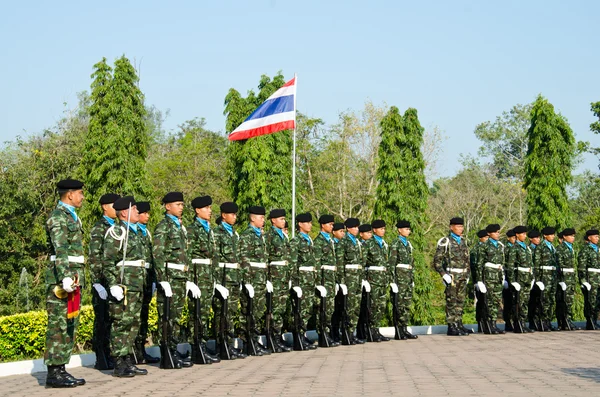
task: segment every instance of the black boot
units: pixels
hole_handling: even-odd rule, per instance
[[[248,355],[246,354],[240,349],[235,348],[232,344],[230,347],[231,354],[237,358],[235,359],[244,359],[248,357]]]
[[[112,376],[115,377],[126,377],[130,378],[135,376],[135,372],[129,369],[124,357],[118,357],[114,360],[115,362],[115,367]]]
[[[218,355],[213,352],[210,352],[208,348],[205,343],[200,343],[200,347],[207,361],[211,361],[213,363],[218,363],[221,361]]]
[[[500,329],[497,327],[497,323],[496,321],[492,321],[491,323],[492,327],[496,334],[505,334],[505,331]]]
[[[506,321],[505,324],[505,332],[512,332],[514,331],[514,327],[513,326],[512,321]]]
[[[193,366],[194,364],[191,359],[191,355],[187,352],[183,354],[181,353],[176,349],[175,348],[174,357],[175,357],[180,361],[183,368],[189,368]]]
[[[550,320],[547,320],[546,323],[546,327],[548,331],[558,331],[558,329],[553,326]]]
[[[139,340],[139,343],[137,340],[136,342],[139,346],[139,350],[141,350],[142,356],[142,361],[140,364],[144,363],[147,364],[153,364],[158,363],[160,362],[160,358],[149,355],[146,351],[145,346],[146,341],[144,340]]]
[[[125,361],[127,365],[129,371],[133,371],[135,375],[147,375],[148,371],[145,369],[141,369],[134,365],[132,359],[131,355],[129,355],[125,357]]]
[[[281,334],[276,332],[273,336],[273,341],[275,352],[275,353],[279,353],[290,352],[293,350],[291,347],[285,345]]]
[[[464,327],[462,320],[460,320],[457,325],[459,329],[460,330],[464,333],[468,335],[473,333],[475,332],[471,329]]]
[[[389,340],[391,339],[387,337],[382,335],[379,330],[379,328],[373,328],[371,331],[374,339],[376,339],[381,342],[391,341]]]
[[[77,386],[81,386],[86,384],[86,381],[82,378],[76,378],[74,377],[66,371],[65,365],[64,364],[60,366],[60,370],[63,375],[69,379],[75,381]]]
[[[73,379],[66,377],[61,371],[61,366],[48,366],[48,370],[45,387],[48,388],[69,388],[77,386],[77,382]]]
[[[316,350],[318,346],[314,343],[304,336],[301,335],[301,340],[303,344],[304,348],[304,350]]]
[[[407,329],[407,326],[403,326],[402,329],[402,331],[406,339],[418,339],[418,336],[416,335],[411,334]]]
[[[579,330],[581,330],[581,328],[575,325],[569,317],[567,320],[567,322],[569,326],[572,331]]]
[[[461,333],[454,323],[448,323],[447,334],[449,336],[461,336]]]

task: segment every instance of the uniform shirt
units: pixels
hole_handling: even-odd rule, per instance
[[[102,251],[103,247],[104,237],[109,228],[114,225],[115,221],[103,215],[94,225],[91,230],[90,235],[88,262],[90,271],[91,283],[99,283],[106,286],[106,281],[103,274],[103,269],[105,265]]]
[[[509,253],[509,258],[506,264],[506,279],[510,282],[516,282],[521,283],[524,281],[530,281],[533,277],[532,273],[523,272],[518,270],[518,267],[525,268],[533,268],[533,254],[531,248],[521,242],[517,242],[511,249]]]
[[[332,266],[336,268],[335,244],[332,238],[328,233],[320,232],[314,240],[314,251],[315,261],[319,278],[325,277],[326,273],[322,272],[330,272],[330,270],[324,270],[321,266]],[[339,281],[337,271],[336,272],[335,277],[337,282]],[[321,280],[321,284],[325,284],[325,280]]]
[[[436,271],[443,276],[444,274],[451,273],[446,269],[466,269],[467,271],[466,277],[468,277],[470,270],[470,263],[469,250],[466,238],[459,238],[451,232],[447,237],[444,237],[438,241],[434,257],[433,264]]]
[[[79,283],[83,288],[84,278],[84,263],[69,262],[69,256],[84,256],[82,243],[83,235],[81,223],[79,219],[76,220],[71,211],[63,205],[59,204],[50,214],[46,222],[46,229],[49,253],[56,257],[55,261],[50,261],[46,270],[45,279],[48,285],[60,284],[64,278],[69,277],[73,279],[79,278]]]
[[[184,228],[172,218],[174,217],[167,215],[159,222],[154,231],[153,236],[153,256],[156,274],[158,281],[167,281],[172,279],[189,280],[190,275],[188,271],[184,270],[179,270],[165,267],[167,263],[189,266],[190,262],[187,253],[187,236]]]
[[[585,242],[583,246],[579,253],[578,258],[578,275],[581,283],[588,282],[589,280],[589,275],[587,269],[590,268],[600,269],[600,256],[598,252],[597,246],[589,242]]]
[[[484,275],[485,275],[485,263],[498,264],[504,266],[505,260],[504,249],[504,245],[500,242],[489,238],[487,242],[483,244],[481,248],[478,256],[478,260],[476,268],[477,274],[474,278],[478,281],[486,282]]]
[[[143,291],[146,280],[146,271],[145,267],[139,266],[117,266],[117,264],[123,260],[124,239],[126,238],[126,222],[120,220],[112,227],[112,231],[107,234],[102,246],[103,258],[105,265],[104,272],[108,286],[122,285],[126,286],[128,291]],[[145,252],[143,234],[130,231],[127,237],[127,250],[125,257],[125,261],[132,261],[145,260]],[[123,278],[121,281],[121,270],[123,273]]]

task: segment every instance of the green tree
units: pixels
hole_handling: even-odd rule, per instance
[[[560,229],[571,225],[570,207],[568,203],[567,186],[572,180],[572,174],[577,148],[573,133],[567,121],[562,115],[555,113],[553,105],[540,95],[534,103],[531,114],[531,125],[528,131],[528,149],[525,161],[525,170],[524,187],[527,193],[526,199],[527,207],[527,222],[530,227],[540,229],[546,226],[556,226]]]
[[[596,134],[600,134],[600,102],[594,102],[592,103],[591,104],[591,110],[595,117],[599,118],[599,120],[594,122],[590,124],[590,130]],[[590,151],[596,155],[600,155],[600,148],[591,148]],[[600,169],[600,164],[599,167]]]

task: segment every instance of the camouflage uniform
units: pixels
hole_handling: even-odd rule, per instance
[[[496,321],[498,317],[499,309],[502,305],[502,299],[504,272],[504,265],[505,261],[504,246],[500,241],[495,241],[490,237],[486,243],[482,244],[478,251],[478,258],[476,268],[475,282],[481,281],[485,284],[487,292],[489,320]]]
[[[572,307],[574,300],[575,291],[577,286],[577,282],[575,256],[574,250],[572,245],[565,241],[557,247],[556,254],[558,267],[557,278],[557,282],[563,282],[566,284],[567,288],[564,294],[567,310],[568,319],[571,320],[573,315],[572,311]]]
[[[166,342],[171,350],[176,349],[178,343],[184,340],[183,336],[185,325],[181,323],[181,317],[186,298],[186,281],[189,281],[189,262],[187,254],[187,238],[185,228],[167,214],[164,219],[159,222],[154,231],[153,242],[153,256],[157,282],[169,281],[173,295],[170,299],[170,328],[172,332],[172,339]],[[159,314],[159,319],[162,318],[162,312],[164,304],[164,292],[157,295],[157,307]],[[162,327],[158,326],[159,337],[161,341],[167,336],[162,334]]]
[[[65,207],[59,205],[51,212],[46,224],[46,229],[51,259],[46,270],[45,277],[47,302],[46,306],[48,317],[48,323],[46,335],[46,348],[44,358],[44,364],[48,366],[57,366],[67,364],[70,359],[73,348],[75,335],[79,321],[78,315],[71,319],[67,319],[67,297],[60,299],[55,294],[53,289],[57,286],[62,287],[62,280],[67,276],[74,280],[78,279],[81,292],[85,287],[81,221],[75,219]]]
[[[371,326],[376,328],[380,326],[386,311],[388,279],[387,269],[388,263],[388,245],[382,238],[380,244],[377,240],[375,235],[365,243],[366,271],[367,279],[371,287]]]
[[[544,284],[543,299],[543,307],[542,320],[549,322],[554,318],[554,312],[556,296],[557,276],[556,277],[557,260],[555,247],[550,243],[544,240],[536,247],[534,258],[534,281],[540,281]]]
[[[302,290],[302,294],[301,317],[307,329],[314,329],[316,324],[315,313],[316,298],[314,292],[317,280],[316,261],[314,254],[314,244],[311,238],[305,234],[299,233],[290,241],[290,262],[292,286],[299,286]]]
[[[512,283],[517,282],[521,288],[520,292],[515,291],[515,299],[513,299],[513,306],[517,306],[517,301],[516,297],[518,294],[518,298],[519,321],[524,322],[528,317],[528,299],[524,298],[529,296],[531,288],[531,284],[533,280],[533,254],[531,248],[518,241],[510,250],[506,267],[506,275],[508,280]]]
[[[353,236],[349,233],[346,233],[345,237],[340,240],[336,252],[338,267],[338,271],[343,275],[340,281],[347,286],[348,290],[347,303],[347,310],[349,325],[354,329],[356,328],[360,312],[361,299],[362,295],[362,281],[364,277],[364,272],[363,268],[364,264],[362,243],[358,239],[358,237]]]
[[[326,317],[325,322],[331,328],[331,321],[335,306],[335,285],[337,281],[337,273],[335,249],[335,244],[332,237],[324,232],[320,232],[314,241],[314,254],[317,267],[317,281],[319,285],[323,285],[327,289],[326,304]]]
[[[388,272],[394,276],[393,278],[398,287],[398,319],[401,327],[407,326],[410,314],[410,306],[412,302],[414,278],[414,269],[413,248],[409,240],[399,236],[390,247],[389,264]]]
[[[594,321],[598,319],[598,303],[597,303],[599,296],[598,292],[600,288],[600,256],[596,247],[594,247],[590,242],[585,242],[578,255],[578,274],[581,285],[582,283],[587,282],[591,285],[591,289],[589,292],[589,299],[592,306],[591,320]]]
[[[124,299],[118,301],[111,299],[109,305],[111,324],[110,346],[112,355],[116,357],[123,357],[134,352],[132,348],[140,327],[140,313],[142,304],[144,287],[146,283],[145,252],[143,237],[139,231],[131,227],[128,234],[127,249],[125,256],[125,265],[122,269],[123,252],[126,235],[126,222],[118,221],[105,237],[103,245],[104,272],[108,287],[121,286],[124,290]],[[121,280],[121,271],[123,271],[123,277]]]
[[[253,307],[253,311],[252,315],[254,319],[256,329],[261,330],[264,328],[264,317],[266,310],[266,292],[267,270],[267,261],[268,259],[265,239],[263,234],[258,228],[258,232],[251,226],[250,226],[240,234],[238,248],[240,263],[244,271],[244,276],[243,283],[252,285],[254,289]],[[247,327],[246,320],[246,315],[249,303],[246,298],[241,300],[243,328]]]
[[[471,274],[473,278],[472,282],[475,284],[479,281],[483,281],[478,278],[479,271],[478,266],[479,259],[481,255],[482,250],[485,249],[485,243],[478,241],[476,245],[470,251],[470,266]]]
[[[148,332],[149,306],[153,296],[152,285],[157,283],[156,277],[156,273],[153,261],[152,250],[152,237],[146,226],[138,223],[138,233],[142,242],[144,257],[143,257],[146,263],[146,281],[144,287],[140,316],[140,326],[137,340],[142,343],[142,347],[146,342]]]
[[[271,227],[265,235],[269,266],[269,280],[273,285],[272,307],[273,317],[273,328],[278,332],[282,332],[284,325],[284,321],[286,314],[286,303],[289,295],[290,251],[290,243],[288,238],[281,230]]]
[[[440,275],[449,274],[452,278],[452,283],[446,287],[445,291],[446,301],[446,320],[448,324],[461,324],[466,292],[466,287],[470,273],[469,262],[469,251],[466,238],[462,237],[458,242],[451,234],[438,241],[433,263],[435,269]]]

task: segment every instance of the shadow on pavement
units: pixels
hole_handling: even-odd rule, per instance
[[[600,368],[596,367],[597,368],[562,368],[562,371],[568,374],[580,377],[581,378],[592,380],[600,384]]]

